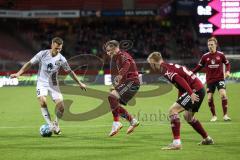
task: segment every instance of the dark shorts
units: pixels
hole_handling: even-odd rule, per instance
[[[222,89],[226,89],[225,82],[226,81],[222,80],[220,81],[215,81],[217,82],[207,84],[207,93],[214,93],[217,87],[218,90]]]
[[[190,94],[189,96],[187,92],[186,92],[181,95],[177,101],[178,104],[182,106],[185,110],[193,112],[198,112],[199,109],[201,105],[205,95],[205,89],[203,88],[198,91],[194,93],[198,95],[200,100],[198,101],[200,102],[194,102],[194,104],[192,104],[191,98]]]
[[[120,97],[119,102],[120,100],[120,104],[127,105],[127,104],[135,95],[139,89],[140,88],[140,84],[133,81],[127,81],[125,82],[120,84],[115,87],[116,91],[119,93]]]

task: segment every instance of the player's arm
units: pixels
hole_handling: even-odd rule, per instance
[[[75,82],[79,85],[81,89],[86,91],[86,85],[80,81],[78,80],[77,76],[74,71],[70,70],[69,72],[68,70],[68,73]]]
[[[17,78],[23,74],[25,72],[31,68],[32,64],[30,61],[26,63],[25,63],[22,67],[17,73],[13,74],[10,75],[11,78]]]
[[[199,101],[199,96],[195,94],[184,78],[183,78],[177,74],[173,77],[173,81],[174,81],[181,87],[185,90],[187,91],[187,92],[191,97],[192,102],[194,103],[195,101]]]
[[[86,91],[86,85],[80,81],[78,80],[77,76],[74,71],[73,72],[69,65],[66,59],[65,58],[64,56],[63,58],[63,62],[62,67],[65,71],[66,72],[67,72],[74,81],[79,85],[81,89]]]
[[[224,65],[225,63],[226,69],[226,71],[224,75],[225,78],[230,76],[230,67],[231,67],[229,62],[226,58],[224,54],[223,56],[223,60],[222,58]]]
[[[37,63],[39,63],[40,59],[41,60],[43,53],[41,50],[40,52],[39,52],[29,61],[23,65],[23,67],[16,73],[9,76],[12,78],[17,78],[23,74],[25,72],[31,68],[31,66]]]
[[[196,67],[192,70],[193,73],[197,73],[198,72],[203,68],[205,64],[204,63],[204,57],[202,57],[200,61]]]

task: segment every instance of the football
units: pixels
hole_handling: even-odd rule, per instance
[[[41,126],[40,129],[40,135],[43,137],[51,137],[52,135],[52,131],[49,125],[47,124],[45,124]]]

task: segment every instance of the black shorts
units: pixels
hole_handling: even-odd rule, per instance
[[[116,86],[115,89],[119,94],[120,96],[120,100],[119,98],[120,104],[127,105],[127,104],[135,95],[139,89],[140,88],[140,84],[133,81],[128,81],[123,83],[122,83]]]
[[[203,88],[198,91],[194,93],[198,95],[200,100],[198,102],[194,102],[194,104],[192,104],[191,97],[187,92],[183,93],[176,102],[180,105],[186,110],[193,112],[198,112],[199,109],[201,105],[205,95],[205,89]]]
[[[217,82],[207,84],[207,93],[214,93],[216,88],[219,90],[222,89],[226,89],[225,82],[224,80],[219,80],[221,81],[215,81]]]

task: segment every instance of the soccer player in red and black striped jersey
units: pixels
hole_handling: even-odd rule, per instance
[[[107,53],[111,58],[111,74],[113,77],[116,76],[114,79],[113,86],[114,86],[110,91],[110,93],[108,97],[109,103],[112,111],[113,117],[114,122],[113,123],[111,133],[110,131],[109,136],[113,136],[117,134],[122,127],[122,125],[120,121],[119,120],[119,116],[123,117],[124,118],[131,123],[127,130],[127,134],[128,134],[132,133],[135,128],[139,125],[139,121],[129,114],[126,109],[121,106],[122,105],[126,105],[134,96],[137,92],[140,86],[140,81],[139,81],[137,68],[135,62],[131,56],[125,51],[120,50],[119,46],[119,42],[115,40],[110,40],[112,41],[108,41],[105,45],[105,48]],[[114,72],[114,68],[115,70],[117,72]]]
[[[161,149],[166,150],[176,150],[181,149],[180,130],[180,120],[179,113],[185,110],[184,117],[185,119],[194,129],[197,132],[202,136],[203,140],[198,144],[206,145],[213,144],[213,140],[207,133],[204,129],[200,122],[193,116],[199,109],[201,105],[205,95],[205,90],[203,85],[199,79],[194,75],[192,71],[189,71],[186,67],[178,65],[179,64],[165,63],[160,52],[154,52],[149,55],[147,60],[149,63],[152,69],[156,71],[162,75],[167,79],[173,84],[175,85],[179,92],[179,96],[177,101],[170,108],[169,113],[169,117],[170,117],[173,136],[173,142],[168,146]]]
[[[217,88],[220,94],[221,99],[222,101],[223,117],[224,121],[231,121],[230,117],[228,117],[227,112],[228,104],[226,90],[225,82],[225,78],[229,76],[230,74],[230,65],[223,52],[217,51],[217,39],[213,37],[209,39],[208,40],[208,44],[209,52],[203,55],[199,63],[193,70],[194,74],[195,73],[199,71],[203,68],[205,69],[206,73],[207,90],[208,96],[208,104],[210,108],[212,115],[211,121],[213,122],[217,120],[217,119],[213,97],[216,88]],[[226,66],[226,71],[224,74],[224,63]]]

